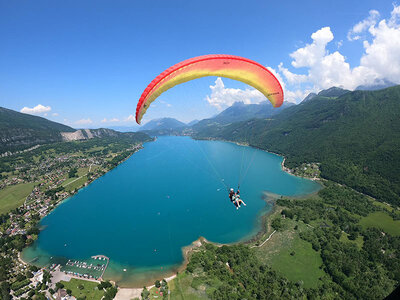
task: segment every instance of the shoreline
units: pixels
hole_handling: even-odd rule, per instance
[[[168,281],[167,279],[172,280],[176,277],[178,273],[186,269],[188,263],[192,252],[196,249],[207,243],[215,245],[218,247],[225,245],[229,246],[230,245],[243,244],[250,245],[259,241],[271,230],[265,226],[268,222],[268,217],[276,212],[276,200],[283,195],[274,194],[267,191],[263,191],[262,199],[267,203],[266,207],[271,206],[269,210],[264,209],[260,210],[260,214],[256,218],[256,222],[260,225],[258,230],[250,233],[250,234],[235,242],[223,244],[209,241],[205,238],[201,236],[190,244],[181,248],[183,257],[183,261],[178,265],[171,267],[172,268],[164,274],[169,275],[169,277],[164,278]],[[295,175],[289,172],[290,169],[284,166],[286,158],[282,155],[252,146],[248,144],[231,141],[207,139],[202,140],[219,141],[233,143],[239,146],[244,146],[267,152],[278,156],[282,158],[281,167],[282,171],[294,176],[314,180],[309,178]],[[122,163],[131,157],[135,153],[144,148],[142,144],[140,149],[130,155],[120,162],[118,165],[94,180],[86,186],[105,175],[117,167]],[[131,290],[140,290],[139,297],[143,288],[137,288],[134,283],[126,287],[122,287],[118,289]],[[70,199],[73,195],[60,201],[53,210],[50,211],[49,214],[60,204]],[[17,255],[22,263],[27,264],[21,257],[21,251]],[[318,192],[318,191],[305,195],[297,196],[303,198]],[[155,285],[145,286],[149,289]],[[78,192],[82,189],[86,187],[85,185],[78,190]],[[87,280],[84,278],[78,278],[76,279]],[[323,184],[320,184],[322,189]],[[113,278],[108,280],[113,281]],[[292,195],[287,197],[293,197]],[[270,237],[272,237],[272,233]]]
[[[318,182],[319,181],[321,181],[321,178],[317,177],[309,177],[297,175],[293,174],[291,169],[285,166],[286,157],[284,155],[280,154],[264,149],[253,146],[248,143],[244,143],[235,141],[220,139],[207,138],[201,139],[196,139],[190,136],[193,140],[214,141],[221,141],[229,143],[232,143],[239,146],[248,147],[262,151],[272,154],[276,155],[282,158],[284,160],[281,162],[281,166],[282,170],[290,175],[297,177],[306,179]]]

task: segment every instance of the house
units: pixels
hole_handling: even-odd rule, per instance
[[[52,296],[57,300],[65,300],[72,299],[72,297],[70,297],[67,293],[65,289],[60,289]]]

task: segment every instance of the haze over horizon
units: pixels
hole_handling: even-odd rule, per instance
[[[223,53],[244,56],[271,68],[279,78],[285,90],[285,101],[298,103],[309,93],[336,86],[352,90],[359,86],[379,83],[384,80],[400,84],[400,5],[375,0],[352,3],[347,1],[319,2],[310,0],[289,5],[270,1],[263,3],[256,1],[229,1],[193,3],[178,1],[144,3],[127,1],[109,1],[55,3],[48,0],[22,3],[0,1],[0,106],[39,116],[77,128],[86,128],[136,125],[134,118],[137,101],[147,84],[156,76],[170,66],[190,57],[212,53]],[[247,85],[232,80],[209,77],[190,82],[166,92],[151,106],[143,122],[160,117],[172,117],[185,122],[212,116],[236,102],[258,103],[266,99]]]

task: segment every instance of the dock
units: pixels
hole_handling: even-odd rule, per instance
[[[94,256],[90,257],[96,260],[98,259],[101,260],[106,260],[107,262],[105,267],[102,272],[102,273],[99,278],[100,281],[103,280],[103,276],[108,266],[110,258],[104,255],[96,255]]]

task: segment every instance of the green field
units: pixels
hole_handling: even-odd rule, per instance
[[[366,217],[364,217],[360,220],[359,224],[365,228],[369,228],[372,227],[380,228],[386,232],[394,236],[399,236],[400,234],[400,221],[396,220],[396,221],[384,212],[375,212],[370,214]]]
[[[76,298],[82,297],[86,296],[86,299],[96,300],[100,300],[103,296],[104,295],[104,291],[100,291],[97,287],[98,283],[84,280],[79,280],[74,278],[69,281],[70,282],[62,281],[60,282],[64,284],[64,289],[69,289],[72,291],[72,295]],[[84,288],[82,290],[78,288],[82,284]]]
[[[185,273],[180,273],[175,279],[169,282],[169,288],[171,292],[170,297],[171,300],[183,300],[188,299],[199,300],[208,299],[204,291],[198,290],[191,287],[193,279],[192,275],[189,275]]]
[[[290,280],[294,282],[303,281],[305,288],[317,287],[319,278],[326,274],[319,268],[322,264],[322,259],[319,253],[312,249],[311,243],[303,240],[299,237],[295,236],[292,243],[289,248],[283,248],[272,256],[269,262],[272,268],[282,273]],[[294,256],[290,254],[294,252]]]
[[[66,191],[72,191],[78,188],[82,187],[87,180],[87,178],[88,177],[84,176],[80,178],[72,178],[68,179],[62,184],[65,188]]]
[[[0,190],[0,214],[6,213],[18,207],[23,204],[26,198],[32,191],[34,187],[35,183],[25,183],[9,186],[2,190]]]
[[[352,240],[348,239],[348,234],[344,232],[342,232],[340,239],[341,242],[348,242],[355,243],[357,245],[358,249],[361,249],[363,245],[364,241],[362,236],[358,236],[355,240]]]
[[[254,248],[259,259],[267,264],[273,269],[281,273],[290,280],[294,282],[302,281],[306,288],[313,288],[318,286],[320,278],[327,274],[319,267],[322,265],[322,259],[319,253],[312,249],[312,244],[299,238],[299,232],[311,230],[311,228],[304,223],[287,218],[282,220],[282,230],[277,232],[261,247]],[[273,215],[269,216],[269,221],[280,215],[280,210],[277,210]],[[319,226],[321,220],[315,220],[315,226]],[[265,236],[261,241],[265,241]],[[297,230],[293,229],[297,226]],[[294,255],[290,254],[294,251]]]
[[[373,204],[379,207],[389,211],[393,211],[393,207],[387,204],[374,200],[373,199]]]

